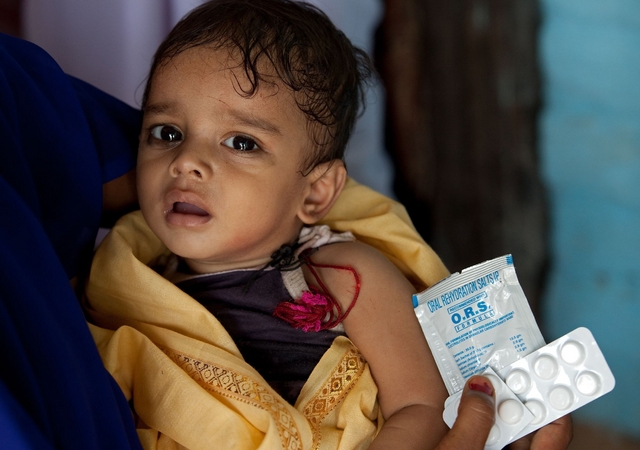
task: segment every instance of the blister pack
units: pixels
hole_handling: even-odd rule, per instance
[[[506,255],[468,268],[459,273],[455,273],[435,285],[413,297],[415,311],[449,394],[462,390],[466,379],[477,373],[481,373],[489,366],[498,371],[544,345],[544,341],[516,275],[511,255]]]
[[[485,450],[497,450],[604,395],[614,389],[615,379],[591,332],[585,328],[578,328],[523,358],[495,373],[489,370],[482,374],[488,377],[495,389],[496,401],[496,422],[486,443]],[[447,398],[443,415],[444,422],[451,427],[455,421],[460,400],[461,391]],[[519,405],[523,405],[527,413],[523,414]]]
[[[497,372],[507,385],[533,414],[534,418],[513,440],[520,438],[606,394],[615,387],[615,379],[603,355],[592,334],[587,328],[581,327],[563,336],[549,344]]]
[[[485,445],[485,450],[499,450],[514,440],[527,425],[534,419],[534,415],[524,405],[518,398],[496,374],[490,367],[482,374],[489,379],[494,388],[496,409],[495,422],[490,432]],[[445,422],[451,429],[456,419],[462,391],[459,391],[447,399],[443,416]]]

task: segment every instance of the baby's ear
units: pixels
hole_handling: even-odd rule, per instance
[[[309,183],[306,197],[304,199],[299,211],[298,216],[303,223],[308,224],[312,224],[323,218],[329,211],[339,196],[345,184],[347,173],[343,162],[339,160],[334,160],[316,166],[307,177]]]

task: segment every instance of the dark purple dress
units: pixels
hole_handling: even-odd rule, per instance
[[[321,358],[331,345],[336,336],[344,334],[333,330],[324,330],[317,332],[307,332],[297,329],[280,319],[273,316],[273,311],[280,302],[293,300],[284,285],[281,272],[275,269],[262,271],[252,283],[249,290],[245,293],[245,287],[256,270],[242,270],[197,276],[177,283],[178,287],[201,303],[218,319],[232,337],[246,361],[253,366],[278,393],[290,403],[294,404],[302,387]]]

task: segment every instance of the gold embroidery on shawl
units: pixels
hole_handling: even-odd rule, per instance
[[[284,448],[288,450],[294,450],[302,448],[302,444],[299,432],[294,421],[282,400],[270,393],[265,387],[249,378],[225,368],[201,361],[186,355],[178,353],[170,349],[164,349],[165,353],[180,367],[206,390],[250,404],[267,411],[274,419]]]
[[[319,448],[321,437],[320,428],[323,420],[348,394],[362,374],[364,370],[366,362],[364,358],[355,346],[351,346],[342,358],[340,362],[328,378],[322,388],[309,401],[303,409],[303,413],[309,422],[311,426],[313,434],[313,448]]]

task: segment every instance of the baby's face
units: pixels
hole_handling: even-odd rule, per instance
[[[300,174],[304,156],[312,144],[307,133],[307,119],[295,104],[291,92],[281,84],[262,83],[254,96],[249,99],[238,94],[239,88],[248,86],[246,77],[226,51],[197,47],[183,52],[158,69],[153,77],[145,110],[140,139],[137,172],[138,195],[142,212],[149,226],[171,251],[184,258],[194,271],[203,273],[260,265],[269,259],[270,254],[284,243],[294,241],[300,228],[299,212],[308,190],[307,179]]]

